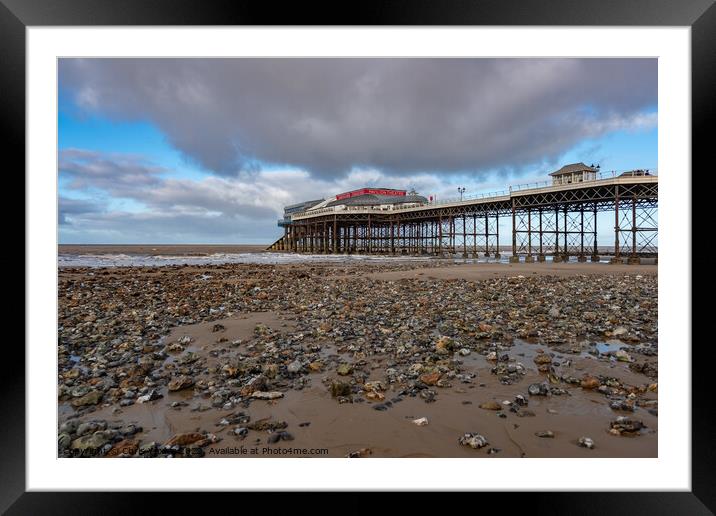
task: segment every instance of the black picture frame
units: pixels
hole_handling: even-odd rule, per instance
[[[288,2],[224,0],[0,0],[0,112],[5,135],[6,163],[10,162],[13,170],[25,170],[25,29],[30,26],[199,25],[455,25],[691,26],[692,53],[692,168],[707,168],[707,144],[713,119],[716,84],[716,11],[713,0],[461,0],[390,0],[352,3],[334,2],[328,5]],[[530,493],[523,495],[502,493],[498,502],[511,510],[545,511],[553,514],[712,514],[716,507],[715,440],[709,416],[712,404],[712,344],[707,340],[692,348],[692,492],[586,493]],[[0,510],[9,514],[118,513],[147,512],[155,495],[119,493],[30,493],[25,491],[25,354],[23,348],[6,342],[3,358],[11,366],[2,369],[5,416],[1,425]],[[174,493],[161,499],[165,511],[173,503],[186,504],[186,495]],[[706,265],[706,253],[695,256],[691,266]],[[234,497],[212,495],[212,502],[235,501]],[[688,347],[691,343],[663,343]]]

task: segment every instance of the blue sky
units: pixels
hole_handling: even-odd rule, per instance
[[[241,59],[205,65],[181,60],[160,60],[152,67],[144,60],[72,60],[61,63],[58,119],[60,223],[60,243],[269,243],[282,233],[275,225],[283,205],[363,186],[414,187],[422,194],[453,198],[459,185],[471,192],[500,190],[510,184],[547,180],[546,174],[568,162],[598,163],[602,170],[657,169],[656,63],[640,59],[637,66],[625,66],[622,60],[519,60],[457,60],[453,63],[384,63],[362,63],[358,67],[342,62],[310,64],[304,67],[270,60],[258,69],[246,69]],[[611,233],[602,223],[600,244],[610,244]],[[611,76],[611,82],[585,80],[584,76]],[[438,80],[431,71],[442,66]],[[518,80],[529,75],[531,83]]]

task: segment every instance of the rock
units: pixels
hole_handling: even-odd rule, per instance
[[[222,324],[218,324],[218,323],[214,325],[213,324],[211,332],[219,332],[225,330],[225,328]]]
[[[284,421],[277,421],[270,418],[265,418],[248,424],[247,426],[250,430],[261,431],[270,431],[274,432],[277,430],[282,430],[287,428],[288,424]]]
[[[474,433],[466,433],[460,437],[458,441],[461,445],[470,447],[476,449],[483,448],[489,444],[486,438],[480,434]]]
[[[496,411],[502,409],[501,405],[493,401],[487,401],[489,402],[484,402],[479,405],[479,408],[487,410],[492,410]]]
[[[168,384],[168,390],[171,392],[179,391],[194,386],[194,379],[187,375],[182,375],[172,379]]]
[[[430,403],[435,401],[437,395],[436,391],[428,389],[424,389],[420,391],[419,397],[425,401],[426,403]]]
[[[185,433],[177,434],[170,438],[165,444],[165,446],[187,446],[195,443],[204,439],[206,435],[196,432]]]
[[[579,437],[578,444],[580,447],[584,447],[589,449],[593,449],[594,447],[594,442],[591,438],[582,436],[584,437]]]
[[[159,447],[158,443],[152,441],[144,444],[139,447],[139,457],[153,458],[158,456],[159,452]]]
[[[107,429],[107,422],[99,420],[100,421],[88,421],[81,424],[77,427],[76,432],[77,437],[103,430]]]
[[[368,448],[362,448],[360,449],[355,451],[349,452],[346,456],[346,458],[359,458],[366,457],[372,455],[372,450]]]
[[[298,360],[296,360],[292,362],[287,366],[287,371],[294,374],[300,372],[302,368],[302,363]]]
[[[491,332],[493,327],[489,324],[484,322],[480,322],[478,325],[478,329],[482,332]]]
[[[547,430],[543,431],[539,431],[535,432],[535,436],[542,438],[554,438],[555,434],[550,430]]]
[[[549,310],[548,314],[551,318],[555,318],[559,317],[560,313],[560,312],[559,308],[555,307],[554,307]]]
[[[353,372],[354,368],[352,364],[344,363],[342,363],[337,367],[336,372],[338,375],[345,376],[349,375]]]
[[[146,394],[137,398],[137,403],[144,403],[156,400],[164,397],[163,396],[163,395],[158,392],[157,390],[153,389]]]
[[[625,411],[632,412],[635,410],[634,401],[632,400],[613,400],[609,405],[612,410]]]
[[[618,361],[625,362],[632,362],[633,360],[629,354],[625,351],[620,349],[620,350],[616,351],[615,356]]]
[[[375,391],[368,391],[365,396],[368,399],[372,401],[382,401],[385,399],[385,395],[379,392]]]
[[[351,393],[351,386],[349,383],[339,382],[332,382],[330,387],[331,395],[335,398],[343,396],[349,396]]]
[[[491,361],[497,361],[498,357],[496,352],[492,351],[493,352],[489,352],[486,356],[486,360]]]
[[[123,440],[113,445],[111,449],[107,452],[106,457],[118,457],[122,456],[129,457],[134,456],[137,452],[139,448],[138,442],[134,440]]]
[[[583,389],[587,389],[589,390],[594,389],[598,389],[600,386],[600,380],[593,376],[586,376],[580,381],[580,385]]]
[[[469,355],[471,351],[467,348],[462,348],[459,350],[459,354],[462,356],[467,356]]]
[[[318,361],[314,361],[314,362],[309,363],[308,367],[310,371],[315,372],[319,372],[323,370],[323,366],[322,362]]]
[[[435,349],[436,353],[441,354],[449,354],[453,350],[454,346],[454,342],[450,337],[446,336],[442,336],[435,342]]]
[[[610,423],[610,433],[614,435],[635,436],[646,426],[641,421],[630,419],[621,415],[620,417]]]
[[[60,425],[59,430],[60,433],[75,434],[77,430],[81,424],[80,420],[76,419],[70,419]]]
[[[550,394],[550,389],[547,384],[541,383],[543,384],[530,384],[528,388],[528,393],[533,396],[546,396]]]
[[[263,391],[268,389],[268,383],[264,375],[258,375],[253,377],[241,388],[239,392],[242,397],[247,397],[251,396],[254,392],[259,391]]]
[[[237,377],[239,373],[239,369],[229,364],[224,364],[226,365],[222,366],[221,371],[224,376],[228,378],[233,378]]]
[[[364,384],[364,390],[369,391],[381,392],[386,390],[385,386],[382,382],[378,381],[369,381]]]
[[[70,447],[72,440],[70,435],[66,433],[60,433],[58,436],[58,448],[61,452],[62,451]]]
[[[428,385],[432,386],[437,384],[441,377],[441,372],[434,372],[430,373],[423,374],[419,376],[419,380]]]
[[[521,406],[527,406],[528,404],[528,400],[522,395],[517,395],[516,394],[514,403]]]
[[[94,390],[89,392],[83,396],[75,399],[71,401],[72,406],[79,407],[91,405],[97,405],[101,401],[103,397],[103,393],[100,391]]]
[[[98,455],[100,450],[110,441],[103,431],[99,431],[92,434],[82,436],[71,442],[71,449],[73,450],[83,457]]]
[[[413,423],[414,424],[418,426],[424,426],[428,425],[428,421],[427,417],[422,417],[412,421]]]
[[[544,353],[540,353],[535,356],[533,360],[535,364],[551,364],[552,360],[552,359],[548,354]]]
[[[619,336],[628,333],[628,329],[623,326],[618,326],[618,327],[614,329],[611,333],[612,336]]]
[[[284,397],[284,393],[279,391],[268,391],[270,392],[262,391],[256,391],[252,393],[251,397],[258,399],[265,400],[270,400],[282,398]]]

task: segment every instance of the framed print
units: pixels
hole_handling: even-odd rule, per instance
[[[130,2],[119,9],[107,2],[2,2],[2,108],[15,170],[24,170],[26,201],[26,349],[8,349],[2,509],[9,512],[134,511],[142,501],[126,491],[530,491],[516,502],[559,513],[616,511],[709,514],[714,506],[709,400],[709,349],[692,345],[692,243],[708,218],[691,216],[693,169],[703,161],[712,101],[715,9],[711,2],[513,2],[388,2],[362,5],[350,16],[303,5],[282,10],[250,3]]]

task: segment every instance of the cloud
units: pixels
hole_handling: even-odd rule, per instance
[[[58,223],[61,225],[70,224],[72,216],[94,214],[99,213],[103,210],[100,205],[92,201],[77,199],[71,199],[60,195],[58,205]]]
[[[226,242],[265,243],[282,233],[275,223],[282,215],[284,206],[300,201],[318,198],[366,186],[404,188],[443,198],[457,196],[455,185],[433,174],[419,174],[409,177],[391,177],[377,169],[354,169],[344,176],[331,179],[313,177],[305,170],[293,169],[265,170],[241,173],[231,178],[207,174],[197,179],[178,179],[162,173],[162,169],[141,156],[70,149],[60,153],[61,177],[68,176],[61,189],[60,206],[61,241],[69,242],[116,242],[133,243],[190,242],[195,243]],[[111,206],[120,197],[139,207],[132,211]],[[472,193],[480,186],[476,179],[461,182]],[[93,201],[71,199],[68,195],[92,196]]]
[[[58,170],[61,178],[67,180],[69,188],[77,190],[92,188],[104,190],[116,197],[123,197],[129,192],[133,192],[137,189],[156,185],[161,182],[160,174],[167,172],[165,168],[150,164],[143,157],[129,154],[105,153],[80,149],[64,149],[59,152]]]
[[[233,177],[240,170],[259,170],[265,162],[306,170],[313,177],[323,179],[346,177],[355,169],[376,169],[394,176],[422,173],[478,172],[506,167],[514,169],[553,160],[585,138],[595,138],[610,131],[638,129],[655,125],[655,115],[649,113],[657,103],[657,59],[564,59],[61,59],[59,69],[60,87],[71,94],[79,110],[118,119],[150,120],[164,132],[172,145],[197,164],[221,177]]]

